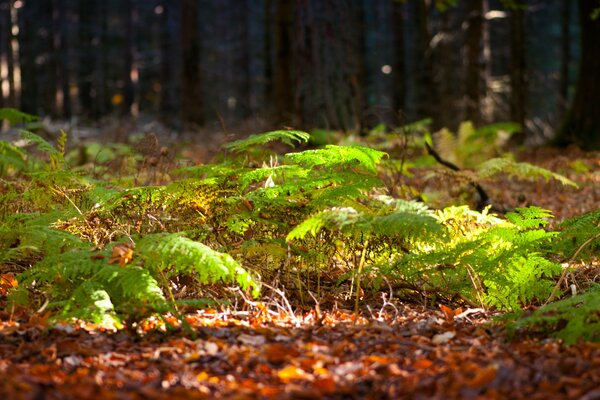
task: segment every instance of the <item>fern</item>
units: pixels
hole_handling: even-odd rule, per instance
[[[263,145],[273,141],[280,141],[294,148],[295,142],[300,143],[307,142],[310,138],[310,134],[301,131],[291,130],[277,130],[256,135],[252,135],[245,139],[239,140],[226,144],[225,148],[238,153],[246,151],[252,147]]]
[[[7,120],[11,126],[19,124],[34,122],[40,119],[36,116],[26,113],[20,111],[12,108],[0,108],[0,120]]]
[[[22,150],[15,146],[5,141],[0,141],[0,175],[5,176],[13,172],[19,172],[25,170],[27,167],[27,159],[25,154]]]
[[[308,168],[322,167],[330,169],[334,168],[351,167],[357,167],[358,169],[368,173],[377,173],[377,166],[381,160],[387,154],[377,150],[361,146],[344,146],[328,145],[322,149],[310,150],[298,153],[290,153],[286,154],[286,159]]]
[[[155,234],[146,236],[137,242],[137,250],[145,260],[146,267],[156,269],[163,269],[170,265],[174,267],[174,272],[182,272],[195,275],[200,283],[204,284],[222,281],[227,282],[237,282],[243,290],[251,290],[254,297],[259,294],[260,286],[251,276],[249,272],[242,268],[232,257],[227,254],[217,252],[204,245],[177,234]]]
[[[562,252],[566,258],[577,257],[585,259],[596,254],[600,244],[600,209],[564,221],[560,226],[562,230],[556,240],[556,248]]]
[[[552,291],[553,283],[549,278],[556,276],[562,271],[560,265],[550,260],[547,256],[554,233],[535,228],[546,222],[545,218],[550,215],[546,210],[535,208],[519,209],[510,216],[512,222],[505,222],[482,215],[474,219],[477,213],[473,211],[461,214],[454,211],[455,218],[449,218],[447,212],[440,214],[453,235],[448,245],[435,247],[430,251],[415,253],[397,260],[388,271],[393,275],[404,279],[417,280],[424,279],[428,284],[428,290],[437,291],[451,289],[474,302],[482,302],[486,305],[506,310],[514,310],[535,300],[547,297]],[[476,229],[474,234],[469,233],[472,228]]]
[[[547,181],[554,179],[565,185],[576,187],[579,187],[575,182],[561,175],[540,167],[527,163],[521,163],[504,157],[502,158],[493,158],[481,163],[475,168],[480,177],[486,179],[501,173],[505,173],[512,177],[516,177],[521,179],[532,180],[542,178]]]
[[[597,312],[600,308],[600,286],[596,285],[584,293],[549,304],[539,308],[530,315],[519,319],[509,326],[513,333],[526,331],[532,333],[550,334],[555,337],[561,339],[567,344],[575,344],[579,339],[600,342],[600,316]]]

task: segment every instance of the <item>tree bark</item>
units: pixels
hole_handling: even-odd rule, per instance
[[[134,24],[132,0],[121,0],[122,11],[124,18],[124,32],[123,61],[123,69],[121,73],[123,81],[123,103],[121,113],[121,115],[130,115],[131,113],[135,97],[135,90],[132,78],[134,43]]]
[[[271,103],[275,119],[281,123],[289,123],[293,120],[294,92],[293,87],[294,83],[292,74],[293,62],[293,38],[292,34],[293,14],[293,0],[276,0],[275,11],[273,39],[274,58]]]
[[[68,32],[67,9],[66,0],[55,0],[55,9],[54,28],[55,32],[58,36],[58,56],[56,64],[56,73],[58,82],[57,91],[61,93],[61,101],[59,113],[63,118],[70,118],[72,113],[72,106],[70,92],[70,71],[68,67],[69,63],[68,50]]]
[[[392,16],[393,41],[394,45],[394,61],[392,69],[393,78],[392,101],[393,112],[396,113],[398,121],[402,123],[404,119],[404,114],[406,106],[405,102],[406,98],[406,64],[404,24],[404,4],[394,0],[392,0],[393,11]]]
[[[437,95],[437,91],[434,84],[434,73],[431,44],[431,35],[428,0],[416,0],[416,18],[418,42],[416,56],[419,61],[419,70],[416,78],[417,82],[416,91],[416,108],[417,118],[435,117],[436,113]],[[434,120],[434,126],[439,128],[439,122]]]
[[[182,0],[182,70],[182,121],[199,125],[203,123],[203,104],[201,96],[201,77],[199,65],[200,59],[200,48],[198,30],[198,2],[195,0]]]
[[[570,31],[571,9],[571,0],[561,0],[561,56],[560,58],[561,62],[560,66],[559,87],[558,107],[559,113],[562,117],[566,113],[568,102],[569,76],[569,66],[571,59],[571,36]]]
[[[465,44],[466,46],[466,52],[465,57],[466,61],[465,76],[465,113],[466,119],[471,121],[476,125],[480,124],[481,120],[481,62],[480,62],[482,47],[483,25],[483,0],[467,0],[467,18],[468,24],[465,32],[466,36]]]
[[[511,88],[510,105],[510,116],[511,120],[520,124],[523,131],[525,128],[526,106],[526,95],[527,89],[526,74],[525,45],[524,8],[517,6],[510,11],[511,49],[511,61],[510,84]],[[523,133],[521,135],[515,139],[519,140],[523,140]]]
[[[587,150],[600,150],[600,113],[598,109],[600,102],[600,53],[600,19],[592,20],[591,16],[597,5],[597,1],[591,0],[578,0],[581,29],[581,54],[578,83],[571,107],[559,132],[558,143],[563,144],[574,143]]]

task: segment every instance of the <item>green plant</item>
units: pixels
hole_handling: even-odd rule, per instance
[[[600,316],[598,312],[600,308],[600,286],[596,285],[583,293],[540,307],[531,314],[518,319],[508,325],[513,336],[518,332],[522,333],[550,335],[563,340],[565,344],[574,344],[580,340],[600,342]]]
[[[449,300],[456,297],[473,304],[507,310],[515,310],[536,300],[546,299],[554,287],[551,278],[559,274],[561,270],[561,266],[549,259],[550,243],[555,234],[542,229],[551,215],[548,211],[535,207],[520,209],[513,213],[507,213],[507,221],[460,207],[452,207],[438,214],[439,221],[450,229],[450,241],[446,244],[434,246],[433,249],[410,254],[400,258],[386,269],[386,273],[399,280],[407,282],[416,290],[444,293]]]

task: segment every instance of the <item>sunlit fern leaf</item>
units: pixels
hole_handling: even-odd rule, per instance
[[[12,108],[0,108],[0,120],[7,120],[10,125],[15,125],[23,123],[28,123],[37,121],[39,118],[36,116],[26,113],[20,111]]]
[[[390,237],[399,238],[411,241],[427,242],[432,241],[438,242],[445,239],[445,228],[432,216],[418,213],[403,211],[396,211],[385,215],[373,217],[368,224],[371,231],[375,234]]]
[[[70,319],[74,318],[95,323],[106,329],[122,328],[122,320],[117,316],[110,296],[103,286],[99,283],[94,281],[86,281],[77,287],[70,299],[64,302],[58,303],[54,306],[60,306],[61,310],[57,319]]]
[[[544,168],[527,163],[516,162],[508,158],[501,157],[503,158],[493,158],[483,162],[476,167],[476,171],[480,177],[485,179],[501,173],[504,173],[512,177],[528,180],[533,180],[542,178],[546,181],[553,179],[557,180],[564,185],[579,187],[576,183],[560,174],[551,171]]]
[[[241,190],[245,190],[251,183],[258,182],[263,182],[271,177],[274,182],[291,181],[298,179],[303,179],[308,177],[310,171],[295,165],[278,165],[280,166],[257,168],[240,174],[240,180]]]
[[[551,211],[535,206],[532,206],[524,208],[518,208],[513,212],[506,213],[506,218],[518,227],[524,229],[538,228],[541,226],[546,226],[549,222],[548,220],[554,217]]]
[[[224,148],[236,152],[242,152],[247,150],[252,147],[262,145],[274,141],[280,141],[292,147],[293,147],[298,143],[306,143],[310,138],[310,134],[301,131],[293,130],[278,130],[274,131],[252,135],[245,139],[234,141],[226,144]]]
[[[117,265],[105,265],[96,275],[96,279],[104,283],[112,293],[112,297],[120,300],[119,303],[130,301],[143,302],[160,307],[165,301],[162,291],[157,281],[147,269],[136,266],[128,266],[124,268]]]
[[[352,207],[333,207],[333,208],[321,211],[313,215],[305,220],[290,231],[286,238],[288,242],[297,239],[303,239],[309,235],[315,236],[323,229],[333,230],[342,228],[345,224],[351,224],[360,218],[360,214]]]
[[[385,153],[371,148],[360,146],[344,146],[328,145],[321,149],[307,150],[302,152],[285,154],[285,158],[290,161],[309,168],[320,167],[327,169],[343,167],[354,167],[373,174],[377,172],[377,166],[383,157],[388,155]]]
[[[215,283],[220,281],[227,282],[237,282],[243,290],[250,289],[255,297],[259,295],[260,285],[252,278],[251,274],[229,255],[224,253],[220,253],[203,244],[184,237],[179,234],[154,234],[145,236],[136,243],[136,251],[145,261],[146,267],[162,269],[169,265],[174,267],[174,271],[178,272],[195,274],[199,282],[203,284]]]
[[[595,285],[584,293],[549,304],[539,308],[530,315],[517,320],[511,327],[512,333],[527,331],[533,333],[550,334],[555,337],[561,339],[567,344],[575,344],[579,339],[600,342],[600,316],[597,312],[600,308],[600,285]]]
[[[50,284],[59,282],[76,284],[77,282],[88,279],[102,269],[106,265],[106,261],[100,259],[92,258],[91,248],[84,248],[58,254],[54,254],[46,257],[18,276],[19,283],[25,286],[34,285],[38,287],[45,284]]]

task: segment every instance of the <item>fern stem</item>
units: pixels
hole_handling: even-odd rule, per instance
[[[369,238],[366,238],[364,242],[363,248],[361,253],[361,257],[359,263],[357,271],[356,282],[356,287],[355,308],[355,322],[358,316],[359,306],[361,287],[361,276],[365,261],[368,247],[369,243]]]

